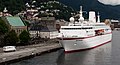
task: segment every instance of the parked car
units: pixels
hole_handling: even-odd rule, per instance
[[[15,51],[16,51],[16,47],[14,46],[4,46],[3,49],[4,52]]]

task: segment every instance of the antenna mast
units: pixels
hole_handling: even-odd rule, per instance
[[[98,23],[100,23],[100,16],[98,11],[97,22]]]

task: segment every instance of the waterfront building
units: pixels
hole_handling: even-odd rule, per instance
[[[43,26],[52,27],[54,28],[55,26],[55,17],[41,17],[40,25],[41,23]]]
[[[51,38],[49,39],[53,38],[57,38],[56,37],[58,33],[57,29],[56,28],[56,22],[55,17],[41,17],[41,23],[45,25],[42,25],[46,27],[46,29],[42,29],[41,32],[42,37],[47,38]]]
[[[40,37],[41,38],[45,38],[52,39],[57,37],[58,33],[59,32],[55,29],[51,29],[47,27],[43,26],[36,26],[32,27],[29,31],[31,39],[32,38],[36,38]]]
[[[37,25],[33,26],[31,26],[29,30],[30,36],[32,38],[40,37],[40,34],[41,26]]]
[[[115,25],[114,26],[114,28],[119,28],[120,30],[120,21],[118,20],[111,20],[111,24]]]
[[[55,26],[56,23],[55,18],[56,17],[41,17],[41,20],[38,22],[34,23],[33,27],[32,25],[29,31],[30,33],[31,38],[32,37],[37,37],[46,38],[53,39],[51,38],[56,38],[58,34],[58,32]]]
[[[15,30],[15,32],[19,35],[22,31],[27,30],[27,25],[26,27],[23,21],[22,21],[20,17],[15,17],[11,16],[13,17],[5,17],[5,20],[6,22],[9,26],[10,30]]]

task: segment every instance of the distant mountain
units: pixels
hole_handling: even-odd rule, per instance
[[[104,19],[108,18],[111,19],[120,19],[120,6],[117,6],[105,5],[101,3],[97,0],[57,0],[60,2],[68,6],[71,6],[73,9],[78,10],[79,10],[79,6],[83,6],[83,10],[88,11],[86,12],[93,10],[100,13],[101,18]]]

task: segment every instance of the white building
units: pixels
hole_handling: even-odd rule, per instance
[[[55,29],[50,29],[46,27],[37,27],[35,28],[36,27],[32,28],[29,30],[30,35],[31,39],[33,36],[33,38],[37,37],[46,38],[52,39],[57,37],[58,35],[58,31]]]

